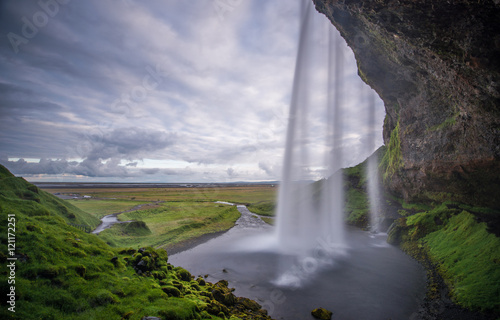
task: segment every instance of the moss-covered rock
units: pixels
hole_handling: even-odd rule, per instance
[[[320,307],[321,308],[317,308],[311,311],[311,313],[315,318],[323,320],[330,320],[331,318],[333,313],[330,311]]]
[[[173,286],[166,286],[161,288],[163,292],[164,292],[170,296],[177,297],[181,297],[181,291],[177,288]]]

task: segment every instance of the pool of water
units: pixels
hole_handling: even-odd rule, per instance
[[[201,275],[213,282],[224,279],[229,281],[229,286],[235,288],[235,294],[253,299],[260,303],[274,319],[314,319],[310,314],[314,308],[323,307],[333,312],[333,319],[372,319],[409,319],[416,312],[425,292],[425,271],[419,264],[395,247],[388,245],[384,234],[373,234],[349,227],[346,232],[346,247],[341,250],[330,250],[327,255],[321,250],[312,251],[309,255],[298,256],[291,252],[283,252],[275,243],[272,228],[259,222],[259,218],[253,215],[244,207],[239,207],[242,217],[234,228],[217,238],[213,239],[194,248],[171,256],[168,261],[177,266],[182,266],[196,276]],[[318,241],[318,249],[323,245]]]

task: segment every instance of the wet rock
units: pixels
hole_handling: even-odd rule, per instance
[[[215,289],[211,292],[215,300],[221,303],[224,303],[225,300],[224,293],[221,289]]]
[[[242,306],[246,309],[254,311],[257,311],[261,309],[261,305],[254,301],[248,298],[242,297],[238,297],[237,300],[237,304],[241,305]]]
[[[222,289],[228,288],[228,284],[229,284],[227,280],[221,280],[217,282],[214,286],[220,288],[224,288]]]
[[[390,156],[385,167],[384,184],[389,191],[408,202],[421,201],[456,201],[477,206],[500,207],[500,161],[500,72],[498,22],[500,7],[496,1],[471,2],[466,0],[428,1],[398,0],[362,1],[356,0],[348,1],[314,0],[317,10],[325,14],[340,32],[355,54],[359,76],[376,91],[384,102],[386,112],[383,137]]]
[[[318,309],[314,309],[311,313],[315,318],[323,320],[330,320],[332,316],[333,313],[330,311],[323,308],[316,308]]]

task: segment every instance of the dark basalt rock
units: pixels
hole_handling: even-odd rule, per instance
[[[474,205],[500,208],[500,101],[500,10],[500,1],[487,0],[483,1],[453,0],[446,1],[414,0],[314,0],[317,10],[325,14],[341,33],[356,56],[360,77],[376,91],[384,101],[387,115],[384,124],[384,142],[388,146],[394,129],[399,141],[389,152],[398,158],[385,178],[385,186],[392,193],[402,197],[407,201],[435,201],[454,200]]]

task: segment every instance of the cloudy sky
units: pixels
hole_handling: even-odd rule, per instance
[[[152,0],[148,1],[130,0],[1,0],[0,8],[0,162],[16,174],[34,181],[214,182],[280,180],[299,37],[300,1],[266,0]],[[377,99],[375,114],[368,112],[367,102],[370,89],[358,78],[354,56],[344,43],[342,63],[344,67],[342,118],[342,136],[336,146],[344,151],[342,166],[352,166],[362,161],[382,142],[383,104]],[[323,105],[327,95],[327,29],[332,27],[324,16],[316,12],[314,33],[308,43],[308,49],[315,52],[310,65],[309,96],[314,105]],[[312,159],[323,158],[326,116],[321,115],[322,107],[307,119]],[[310,178],[322,178],[321,164],[315,163]]]

